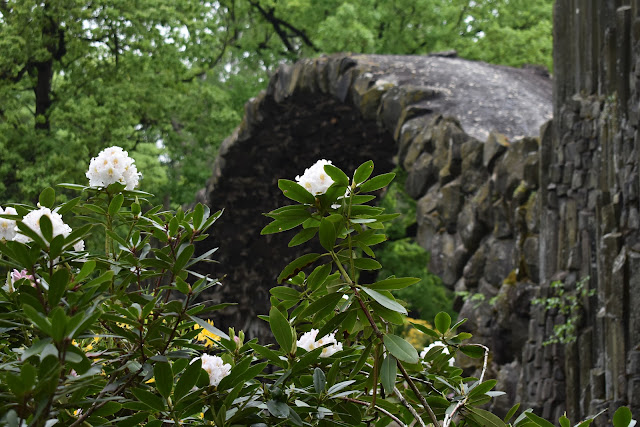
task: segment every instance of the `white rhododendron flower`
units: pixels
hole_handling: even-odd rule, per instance
[[[316,338],[319,331],[318,329],[311,329],[311,331],[304,333],[297,342],[297,346],[306,350],[306,351],[310,351],[328,344],[333,344],[323,348],[320,357],[329,357],[339,351],[343,350],[343,345],[336,340],[334,333],[327,335],[316,341]]]
[[[134,160],[128,156],[128,153],[118,146],[114,146],[102,150],[97,157],[92,158],[86,177],[90,180],[89,185],[94,188],[105,187],[111,184],[118,182],[126,185],[126,190],[132,190],[138,185],[140,176],[134,163]]]
[[[11,273],[8,275],[8,279],[2,289],[9,293],[15,291],[15,283],[22,279],[28,279],[31,283],[31,285],[35,287],[34,277],[27,272],[26,268],[19,272],[17,269],[13,269]]]
[[[436,346],[443,347],[443,353],[448,355],[450,353],[447,347],[443,342],[439,341],[435,341],[435,342],[424,348],[424,349],[420,354],[420,358],[423,359],[429,351],[430,350]],[[450,358],[449,361],[449,366],[453,366],[454,364],[454,358]]]
[[[10,241],[13,240],[16,234],[16,221],[8,219],[0,218],[0,240]],[[11,207],[4,209],[0,206],[0,214],[13,215],[18,215],[15,209]]]
[[[218,356],[214,356],[203,354],[200,358],[202,361],[202,368],[208,373],[210,381],[210,386],[218,386],[222,379],[229,375],[231,371],[231,365],[224,362],[222,358]],[[195,358],[190,362],[192,363],[199,358]]]
[[[314,165],[307,169],[302,176],[296,176],[295,180],[314,196],[326,193],[327,189],[333,184],[333,180],[325,173],[324,168],[325,165],[330,165],[331,161],[322,159],[317,161]]]
[[[42,207],[37,210],[32,211],[25,215],[22,222],[44,239],[40,226],[40,220],[43,216],[47,216],[51,222],[53,230],[53,237],[60,235],[66,237],[70,234],[72,230],[68,225],[63,222],[61,215],[56,212],[52,212],[49,208]],[[22,234],[16,226],[17,235],[15,235],[14,240],[23,243],[29,243],[32,239]]]

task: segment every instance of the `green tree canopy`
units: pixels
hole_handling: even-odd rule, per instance
[[[265,86],[270,71],[283,61],[339,51],[398,54],[419,54],[455,48],[463,57],[510,65],[533,63],[551,66],[551,0],[328,0],[321,2],[306,0],[221,0],[212,2],[161,0],[0,0],[0,187],[0,203],[33,200],[43,187],[62,180],[83,183],[88,159],[109,145],[120,145],[130,152],[145,173],[143,188],[156,193],[167,204],[175,205],[192,201],[196,190],[204,186],[219,144],[239,122],[245,101]]]

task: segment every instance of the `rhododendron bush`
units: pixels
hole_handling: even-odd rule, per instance
[[[206,237],[221,214],[199,204],[191,211],[169,211],[146,205],[147,193],[136,189],[140,176],[132,160],[119,147],[111,147],[92,160],[87,176],[90,185],[60,184],[79,195],[58,205],[54,188],[43,189],[37,206],[14,204],[0,209],[0,267],[6,280],[0,291],[0,422],[10,426],[169,425],[263,426],[290,425],[396,425],[546,426],[550,423],[516,405],[503,420],[481,406],[503,393],[492,390],[497,381],[484,377],[490,349],[467,341],[472,335],[456,331],[462,320],[454,324],[445,312],[435,317],[433,329],[417,323],[413,325],[435,343],[420,353],[394,330],[405,321],[406,309],[390,292],[416,283],[418,279],[390,277],[369,284],[360,281],[362,271],[380,269],[373,247],[385,240],[384,225],[395,216],[371,204],[376,193],[392,181],[393,173],[372,177],[373,162],[365,162],[350,177],[326,160],[319,161],[294,180],[281,179],[278,186],[292,203],[266,214],[272,220],[262,231],[262,235],[298,229],[288,245],[297,246],[316,238],[323,250],[308,253],[292,261],[273,282],[270,312],[260,317],[269,324],[278,345],[263,345],[231,329],[225,333],[206,320],[208,314],[229,304],[211,306],[198,299],[205,290],[208,294],[224,284],[193,269],[197,263],[210,261],[216,250],[196,255],[195,244]],[[453,361],[460,352],[479,360],[478,378],[466,377]],[[104,235],[104,246],[97,250],[83,247],[88,235]],[[626,408],[616,412],[616,426],[630,425],[631,416]]]

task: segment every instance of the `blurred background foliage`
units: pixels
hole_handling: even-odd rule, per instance
[[[454,49],[463,57],[508,65],[536,64],[551,68],[551,0],[223,0],[217,1],[175,0],[0,0],[0,199],[0,203],[34,201],[43,187],[62,181],[84,183],[89,159],[103,148],[117,144],[128,150],[144,174],[141,188],[157,195],[157,202],[172,208],[193,201],[195,192],[204,186],[219,144],[241,120],[244,103],[266,85],[270,73],[282,62],[339,51],[388,54],[419,54]],[[414,253],[410,242],[398,242],[396,252]]]

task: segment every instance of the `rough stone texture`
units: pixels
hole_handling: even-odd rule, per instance
[[[258,232],[268,221],[261,214],[288,202],[277,189],[277,178],[292,179],[319,158],[329,159],[346,171],[352,170],[364,160],[374,159],[377,174],[392,170],[394,159],[409,171],[409,192],[420,199],[418,239],[434,253],[433,262],[450,287],[462,276],[465,265],[494,224],[486,222],[492,208],[485,187],[490,172],[482,165],[484,149],[481,140],[492,132],[507,146],[509,138],[535,134],[541,123],[550,117],[550,80],[534,71],[497,66],[455,58],[410,56],[334,55],[282,66],[271,79],[267,90],[247,103],[245,116],[239,128],[223,143],[207,187],[199,193],[198,200],[218,209],[226,209],[209,239],[199,246],[200,251],[219,246],[216,258],[220,264],[211,264],[205,273],[224,278],[221,287],[205,297],[213,302],[237,302],[238,306],[213,315],[218,328],[233,326],[262,339],[268,339],[268,327],[255,316],[268,312],[269,292],[280,270],[300,253],[298,248],[287,250],[287,243],[293,234],[262,236]],[[478,201],[478,207],[467,208],[470,199]]]

